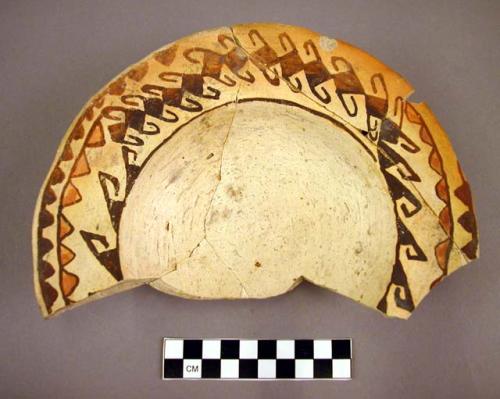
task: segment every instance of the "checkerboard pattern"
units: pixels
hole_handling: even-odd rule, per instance
[[[164,361],[163,372],[163,379],[344,379],[351,379],[351,339],[328,340],[318,339],[277,340],[273,339],[256,340],[236,339],[195,339],[165,338],[163,348]]]

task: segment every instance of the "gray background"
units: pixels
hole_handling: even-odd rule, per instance
[[[499,127],[500,1],[492,1],[292,1],[170,1],[1,1],[0,6],[0,110],[1,132],[0,165],[1,264],[0,299],[0,398],[129,398],[264,397],[283,398],[328,397],[376,398],[500,398],[500,274],[498,270],[499,246]],[[32,291],[30,233],[34,202],[63,133],[87,99],[119,71],[155,49],[192,32],[235,22],[274,21],[305,26],[327,35],[343,39],[365,49],[407,77],[417,89],[414,100],[426,100],[447,130],[472,186],[481,234],[481,259],[453,275],[428,296],[408,322],[389,319],[339,296],[305,284],[289,294],[265,301],[195,302],[168,296],[143,287],[84,306],[47,322],[41,319]],[[161,336],[218,337],[352,337],[354,341],[354,379],[349,382],[162,382],[160,378]]]

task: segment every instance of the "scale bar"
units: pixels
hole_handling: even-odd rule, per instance
[[[290,340],[282,339],[198,339],[164,338],[163,349],[163,380],[177,379],[266,380],[288,379],[297,380],[328,379],[333,380],[351,380],[352,347],[350,339],[294,339]]]

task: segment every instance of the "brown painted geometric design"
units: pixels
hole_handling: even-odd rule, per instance
[[[387,314],[389,302],[410,313],[415,306],[410,283],[405,271],[406,259],[426,264],[432,256],[443,273],[433,284],[447,274],[455,235],[451,203],[453,194],[468,208],[456,219],[471,238],[461,249],[470,260],[476,258],[478,245],[477,231],[469,185],[458,167],[463,184],[451,194],[447,174],[457,173],[445,165],[441,151],[433,137],[434,126],[426,121],[414,105],[406,101],[404,92],[392,92],[391,71],[376,65],[360,69],[359,51],[340,41],[331,49],[314,33],[306,40],[296,33],[297,28],[275,25],[270,35],[269,25],[261,30],[252,26],[239,26],[251,44],[245,48],[232,30],[216,34],[205,44],[182,48],[182,41],[159,51],[124,73],[97,95],[76,121],[42,192],[35,239],[37,243],[36,262],[43,313],[50,314],[60,292],[65,304],[72,302],[68,297],[77,291],[79,275],[62,269],[80,255],[61,242],[77,230],[92,255],[118,281],[122,280],[117,243],[96,231],[83,230],[73,224],[62,212],[63,208],[80,203],[84,196],[73,179],[89,179],[92,167],[87,151],[113,145],[119,145],[125,180],[102,170],[96,170],[112,229],[117,233],[122,210],[127,196],[141,169],[141,149],[149,138],[161,134],[160,126],[177,126],[181,118],[198,114],[205,109],[220,103],[225,89],[241,84],[251,85],[261,77],[272,87],[280,90],[284,83],[289,95],[305,96],[334,113],[341,113],[343,121],[362,131],[367,140],[362,145],[375,148],[376,159],[393,202],[398,236],[392,275],[378,309]],[[433,253],[425,253],[411,228],[412,222],[426,205],[415,187],[423,178],[410,160],[412,155],[422,151],[417,139],[430,148],[427,165],[439,176],[434,193],[443,205],[437,212],[438,222],[448,237],[436,245]],[[42,234],[55,226],[53,212],[46,208],[58,200],[56,242]],[[409,137],[403,124],[405,118],[409,124],[419,126],[418,137]],[[59,290],[46,281],[56,272],[61,276]],[[45,259],[56,249],[59,264],[55,267]],[[393,121],[399,107],[401,111],[399,122]],[[63,163],[71,160],[73,164],[69,170]],[[84,137],[84,146],[76,143]]]
[[[463,184],[455,190],[455,194],[468,208],[463,214],[458,217],[458,221],[463,228],[471,235],[470,241],[461,248],[461,249],[469,259],[476,259],[478,251],[478,236],[476,220],[474,213],[472,200],[472,196],[469,183],[466,181],[459,163],[457,166]]]

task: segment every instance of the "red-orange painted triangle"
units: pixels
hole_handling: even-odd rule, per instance
[[[429,131],[424,124],[421,128],[420,131],[420,136],[422,140],[423,141],[427,144],[432,146],[433,145],[433,141]]]
[[[64,215],[61,214],[59,220],[59,228],[58,233],[61,240],[63,239],[72,233],[74,229],[72,225],[69,222]]]
[[[449,199],[446,181],[445,182],[444,178],[437,183],[435,187],[437,196],[446,203]]]
[[[65,207],[72,205],[80,201],[81,200],[81,196],[77,188],[73,185],[71,181],[69,181],[64,191],[62,201],[62,206]]]
[[[421,121],[420,115],[416,110],[410,103],[406,103],[406,108],[405,106],[406,114],[406,115],[409,121],[413,123],[419,124],[423,123]]]
[[[69,263],[74,259],[75,255],[75,253],[63,244],[59,244],[59,256],[61,264],[63,267]]]
[[[61,286],[64,296],[68,296],[72,294],[79,282],[79,278],[76,275],[65,270],[61,270]]]
[[[451,231],[451,219],[450,210],[447,206],[443,208],[439,214],[439,220],[441,225],[445,231],[449,234]]]
[[[429,159],[430,167],[431,165],[432,169],[442,176],[443,175],[442,164],[437,152],[434,148],[431,152]]]
[[[90,167],[89,167],[87,159],[86,160],[85,150],[83,149],[81,153],[78,157],[76,161],[72,172],[71,177],[77,177],[86,175],[90,173]]]
[[[86,144],[87,147],[99,147],[104,145],[105,141],[103,129],[101,123],[97,123],[93,128],[90,133],[87,139]]]
[[[447,259],[448,251],[450,243],[450,239],[446,239],[435,247],[435,253],[438,263],[439,267],[444,271],[446,271],[447,265]]]

